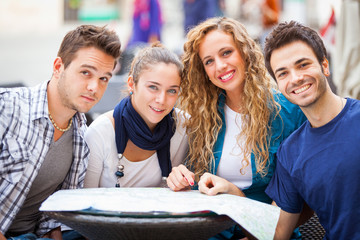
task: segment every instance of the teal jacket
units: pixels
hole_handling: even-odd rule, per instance
[[[306,119],[306,117],[298,106],[291,103],[280,93],[274,91],[274,95],[275,101],[281,105],[281,111],[275,118],[275,112],[271,114],[269,125],[271,126],[269,154],[269,162],[267,174],[263,177],[258,173],[256,172],[256,168],[254,154],[251,154],[252,180],[252,185],[246,189],[243,190],[244,194],[249,198],[263,202],[270,203],[273,201],[264,193],[267,186],[274,173],[276,164],[276,152],[282,141],[287,137],[295,130],[301,126]],[[218,110],[220,113],[222,120],[222,127],[218,135],[218,137],[213,149],[215,162],[215,166],[210,169],[212,174],[216,174],[222,152],[226,128],[224,112],[225,98],[224,93],[221,93],[218,101]]]

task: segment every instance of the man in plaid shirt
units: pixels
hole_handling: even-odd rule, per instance
[[[48,218],[39,211],[40,204],[50,195],[58,189],[82,188],[89,152],[83,137],[86,126],[86,120],[84,113],[90,110],[101,98],[108,84],[120,53],[120,42],[116,33],[105,28],[91,25],[82,25],[71,31],[65,36],[53,65],[53,71],[51,79],[34,88],[20,88],[8,89],[0,88],[0,239],[19,237],[14,239],[31,239],[39,237],[57,239],[62,239],[60,223]],[[32,234],[32,238],[26,237]]]

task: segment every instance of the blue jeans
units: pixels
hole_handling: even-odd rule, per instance
[[[76,231],[74,230],[71,230],[67,231],[62,231],[62,236],[63,240],[86,240],[86,238]]]
[[[27,234],[18,235],[20,236],[12,237],[8,238],[8,240],[53,240],[49,238],[38,238],[35,234],[31,233],[25,233]]]
[[[77,232],[73,230],[69,230],[71,231],[66,231],[62,232],[62,234],[63,240],[85,240],[85,239],[82,235]],[[53,239],[47,238],[39,238],[33,233],[27,233],[15,237],[11,237],[6,240],[51,240]]]

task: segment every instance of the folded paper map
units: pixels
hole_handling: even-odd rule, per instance
[[[128,212],[160,212],[179,213],[207,211],[208,210],[220,215],[227,215],[258,239],[273,239],[280,212],[278,207],[267,204],[246,198],[227,194],[222,194],[214,196],[210,196],[203,194],[196,190],[174,192],[167,188],[88,188],[84,189],[62,190],[56,192],[47,199],[42,205],[40,211],[77,211],[89,209],[93,209],[101,211]]]

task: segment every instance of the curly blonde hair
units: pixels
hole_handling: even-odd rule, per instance
[[[277,114],[279,105],[275,101],[272,92],[273,82],[267,73],[264,63],[262,52],[257,43],[250,37],[242,24],[235,20],[225,17],[220,18],[211,18],[191,29],[187,35],[187,41],[184,45],[184,53],[183,58],[184,68],[181,85],[181,90],[178,103],[179,107],[192,116],[185,123],[189,140],[189,154],[187,166],[193,170],[198,180],[200,175],[214,167],[215,162],[213,152],[213,148],[223,123],[218,108],[218,97],[224,91],[211,83],[206,73],[202,62],[199,56],[199,47],[207,33],[216,30],[220,30],[232,36],[237,48],[243,59],[245,66],[245,72],[243,93],[241,97],[242,106],[239,110],[245,117],[242,118],[242,129],[240,134],[237,138],[238,145],[242,148],[244,158],[242,161],[242,168],[240,172],[249,164],[249,156],[254,152],[257,172],[262,175],[266,175],[269,155],[269,137],[270,131],[269,122],[271,114],[275,109]],[[244,139],[245,143],[242,147],[239,143],[239,138]]]

